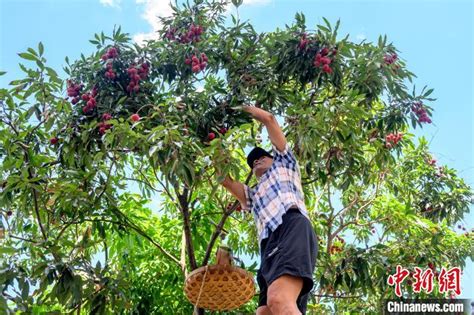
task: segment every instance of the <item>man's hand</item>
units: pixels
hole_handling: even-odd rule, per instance
[[[272,114],[260,108],[253,106],[247,105],[245,106],[237,106],[234,108],[239,109],[239,108],[242,110],[249,113],[253,118],[266,125],[273,116]]]
[[[239,106],[236,108],[240,108],[245,111],[251,114],[253,118],[254,118],[264,124],[268,132],[270,140],[276,147],[280,152],[284,151],[287,142],[283,132],[280,127],[276,118],[270,113],[260,108],[252,106]]]

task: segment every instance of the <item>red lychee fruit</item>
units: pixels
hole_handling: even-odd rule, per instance
[[[102,116],[102,120],[108,120],[112,118],[112,115],[108,113],[104,113]]]
[[[50,144],[54,145],[58,143],[59,139],[56,137],[54,137],[50,139]]]
[[[329,65],[331,63],[331,59],[327,57],[323,57],[322,59],[321,57],[321,61],[324,65],[325,64]]]
[[[136,122],[140,120],[140,116],[137,114],[132,114],[130,117],[130,119],[134,122]]]
[[[332,73],[332,69],[330,68],[328,64],[324,64],[324,65],[322,69],[324,72],[329,74]]]

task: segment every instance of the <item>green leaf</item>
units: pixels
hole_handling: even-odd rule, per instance
[[[53,69],[49,67],[45,67],[46,70],[49,76],[53,78],[57,78],[58,76],[57,72]]]
[[[243,0],[232,0],[233,5],[237,8],[243,3]]]
[[[45,69],[44,68],[44,65],[40,60],[36,60],[36,63],[41,70]]]
[[[38,55],[34,49],[30,48],[29,48],[26,50],[32,54],[32,55],[37,56],[38,56]]]
[[[42,43],[43,42],[39,42],[38,47],[39,55],[42,56],[44,51],[44,47]]]
[[[30,60],[35,61],[39,59],[35,56],[31,54],[27,53],[19,53],[18,55],[22,58],[28,60]]]
[[[149,155],[150,157],[154,155],[154,154],[159,148],[159,146],[157,145],[155,145],[151,147],[149,151]]]
[[[29,294],[29,284],[27,280],[25,280],[22,286],[22,293],[21,295],[23,300],[26,300],[28,298]]]
[[[7,73],[4,71],[0,71],[0,76],[1,76]]]
[[[430,95],[434,91],[433,87],[432,89],[430,89],[427,91],[426,92],[423,96],[424,97],[426,97]]]
[[[321,30],[325,32],[328,32],[329,34],[330,31],[331,30],[326,27],[322,25],[318,25],[317,27]]]
[[[6,254],[11,255],[16,253],[18,251],[15,249],[10,247],[6,247],[2,246],[0,248],[0,254]]]
[[[324,17],[321,18],[324,20],[324,21],[327,27],[329,32],[330,32],[331,28],[331,26],[328,20]]]

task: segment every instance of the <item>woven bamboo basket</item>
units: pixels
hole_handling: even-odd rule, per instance
[[[219,311],[228,310],[232,310],[238,308],[250,300],[255,293],[255,286],[252,274],[244,269],[233,266],[231,257],[228,248],[224,247],[220,247],[216,253],[217,264],[200,267],[189,274],[185,282],[185,295],[192,304],[200,308]]]

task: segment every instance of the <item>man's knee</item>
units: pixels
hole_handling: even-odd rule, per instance
[[[288,304],[288,301],[285,301],[285,295],[277,291],[269,292],[267,296],[267,305],[269,309],[273,312],[278,312],[283,311],[284,307],[286,309],[285,304]]]
[[[296,301],[298,296],[301,291],[303,282],[301,278],[285,275],[280,277],[271,284],[267,293],[267,305],[272,313],[273,315],[282,314],[301,314],[296,305]]]
[[[268,306],[264,305],[266,306],[261,306],[257,308],[257,310],[256,315],[272,315],[272,314]]]
[[[269,293],[267,297],[267,305],[272,314],[295,314],[295,311],[297,311],[296,305],[294,301],[289,300],[287,295],[279,293],[274,291],[273,293]]]

